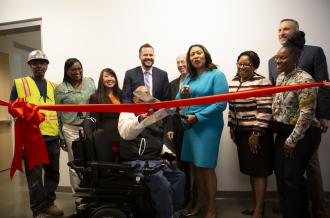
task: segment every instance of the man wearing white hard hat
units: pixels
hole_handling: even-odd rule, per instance
[[[60,153],[58,131],[58,123],[56,111],[41,110],[41,112],[45,114],[45,121],[41,123],[39,127],[44,138],[48,152],[49,164],[38,165],[29,170],[27,157],[23,155],[25,170],[29,191],[30,203],[30,207],[33,213],[33,217],[43,218],[48,215],[57,216],[61,216],[64,214],[62,210],[57,207],[54,203],[56,196],[55,192],[59,183],[59,157]],[[14,101],[18,98],[24,98],[26,102],[32,103],[38,105],[55,105],[54,92],[55,84],[45,79],[45,73],[48,67],[49,61],[45,53],[40,50],[35,50],[29,53],[27,62],[33,74],[32,76],[19,78],[14,80],[14,84],[11,91],[10,97],[10,101]]]

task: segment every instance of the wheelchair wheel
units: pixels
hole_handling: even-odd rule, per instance
[[[156,217],[156,212],[155,212],[153,203],[151,199],[151,198],[144,196],[136,196],[134,200],[135,210],[134,217],[141,218],[152,218]]]
[[[99,209],[95,211],[91,214],[90,218],[127,218],[127,216],[121,211],[115,208],[110,208],[104,207],[106,208]]]

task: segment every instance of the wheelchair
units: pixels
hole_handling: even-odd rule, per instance
[[[117,163],[113,162],[114,156],[111,146],[111,135],[105,132],[101,129],[97,129],[96,119],[89,118],[84,121],[83,126],[84,131],[79,133],[79,138],[74,141],[72,145],[74,157],[73,161],[68,162],[68,166],[77,174],[81,182],[78,188],[75,188],[76,206],[76,210],[75,215],[70,217],[93,218],[103,218],[107,217],[120,218],[150,218],[155,217],[155,212],[153,208],[153,204],[146,183],[148,176],[160,170],[162,166],[155,168],[149,168],[147,161],[142,171],[143,176],[134,175],[134,171],[138,166],[133,166],[126,164]]]

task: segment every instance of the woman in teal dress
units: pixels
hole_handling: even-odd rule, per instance
[[[217,180],[215,170],[217,164],[219,147],[220,140],[223,127],[223,116],[222,112],[226,109],[226,102],[217,102],[219,103],[190,106],[185,107],[183,113],[187,116],[186,120],[188,124],[185,129],[183,143],[181,158],[185,161],[189,161],[193,164],[195,181],[197,192],[196,202],[191,211],[185,216],[193,216],[199,213],[203,205],[203,196],[206,190],[208,197],[208,205],[205,217],[216,217],[216,205],[215,201],[217,188]],[[183,89],[180,93],[181,98],[186,97],[194,98],[197,97],[214,95],[228,92],[228,85],[224,74],[217,69],[216,65],[212,63],[211,56],[205,47],[201,45],[191,45],[187,53],[187,62],[189,74],[183,82]]]

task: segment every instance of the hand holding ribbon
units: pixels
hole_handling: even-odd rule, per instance
[[[265,95],[299,89],[320,86],[324,86],[330,89],[330,82],[315,82],[313,83],[308,83],[292,85],[272,87],[268,87],[249,90],[222,94],[218,95],[200,97],[169,101],[152,103],[136,104],[110,104],[62,105],[46,105],[38,106],[24,102],[24,100],[19,99],[14,102],[10,102],[0,101],[0,106],[8,106],[8,111],[13,117],[17,118],[15,126],[15,152],[10,175],[12,177],[17,169],[22,171],[22,165],[21,161],[23,146],[26,153],[30,169],[39,164],[48,163],[48,156],[44,140],[39,128],[39,124],[45,119],[43,114],[38,111],[39,109],[69,112],[117,112],[145,113],[151,110],[155,110],[165,108],[175,108],[185,106],[204,104],[211,104],[216,102],[227,101],[235,99],[243,99],[248,97]],[[160,116],[161,118],[165,113]]]

